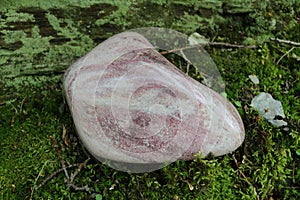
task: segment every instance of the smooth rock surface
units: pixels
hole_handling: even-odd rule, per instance
[[[216,156],[227,154],[238,148],[244,140],[244,127],[241,119],[235,107],[226,99],[219,94],[195,80],[187,76],[161,55],[154,48],[142,35],[132,32],[124,32],[110,38],[103,42],[86,55],[70,66],[64,77],[64,86],[69,106],[80,138],[87,149],[98,159],[116,169],[134,172],[142,172],[151,171],[163,167],[165,163],[170,163],[179,159],[191,160],[196,153],[200,152],[205,156],[211,152]]]

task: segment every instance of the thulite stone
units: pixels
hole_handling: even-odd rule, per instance
[[[117,169],[123,170],[124,164],[127,171],[138,172],[151,171],[161,167],[163,163],[169,163],[179,159],[192,159],[195,154],[200,152],[205,156],[210,152],[217,156],[226,154],[233,151],[240,146],[244,139],[244,129],[242,121],[235,107],[226,99],[219,94],[184,74],[160,54],[155,49],[142,35],[134,32],[124,32],[110,38],[99,45],[86,55],[71,65],[65,74],[64,85],[69,106],[80,138],[87,149],[98,159]],[[138,169],[132,166],[144,166]]]

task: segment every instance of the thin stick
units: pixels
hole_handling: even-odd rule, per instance
[[[300,47],[300,43],[292,41],[286,40],[275,38],[270,38],[270,40],[275,41],[281,43],[287,44]]]
[[[76,190],[95,191],[95,190],[90,188],[87,186],[79,187],[73,184],[73,181],[76,176],[81,170],[82,168],[86,166],[86,165],[90,159],[90,157],[84,149],[84,153],[89,157],[82,163],[72,164],[68,166],[66,166],[64,161],[62,157],[56,141],[53,136],[51,136],[49,137],[54,147],[56,152],[59,158],[62,168],[57,170],[54,172],[40,183],[39,185],[34,187],[34,189],[38,189],[44,185],[45,185],[45,183],[51,179],[59,173],[63,171],[64,171],[66,178],[67,176],[66,181],[68,186],[71,187]],[[70,177],[67,170],[69,168],[75,167],[77,166],[78,168]],[[32,198],[33,193],[33,191],[31,196]],[[37,180],[36,178],[35,185]],[[39,173],[38,178],[40,175]]]
[[[87,186],[79,187],[75,185],[72,183],[67,183],[69,184],[67,185],[71,187],[77,191],[83,191],[83,190],[88,192],[89,191],[95,192],[93,191],[96,191],[92,189]]]
[[[58,156],[62,166],[63,170],[64,171],[66,176],[69,181],[70,178],[68,172],[67,172],[65,164],[63,159],[62,158],[62,157],[58,148],[58,146],[55,139],[54,140],[53,136],[51,136],[49,137],[51,141],[54,146],[56,152]]]
[[[245,175],[239,168],[239,166],[238,162],[233,154],[232,157],[238,169],[238,170],[244,179],[253,189],[254,195],[255,195],[257,200],[259,200],[260,199],[256,191],[256,189],[251,183]]]
[[[87,163],[90,159],[90,157],[88,157],[84,162],[77,165],[78,167],[78,168],[73,174],[70,178],[70,182],[73,182],[74,179],[77,174],[81,171],[82,167],[85,167]]]
[[[227,43],[221,42],[209,42],[206,44],[213,46],[222,46],[234,48],[241,48],[254,49],[258,47],[254,45],[239,45]]]
[[[31,193],[30,198],[30,200],[32,200],[33,195],[34,191],[37,187],[36,184],[39,178],[42,174],[43,171],[45,167],[48,162],[53,162],[55,161],[47,160],[43,165],[39,173],[38,174],[38,175],[35,180],[34,183]]]
[[[189,70],[190,64],[192,64],[192,63],[185,55],[183,51],[184,50],[180,50],[180,52],[183,57],[187,62],[187,69],[186,74],[188,74]]]
[[[294,47],[291,48],[291,49],[287,51],[284,55],[280,57],[276,64],[280,64],[278,63],[287,55],[296,48]]]
[[[246,45],[239,45],[227,43],[221,42],[207,42],[207,43],[192,45],[191,45],[184,47],[176,49],[174,49],[166,51],[162,51],[161,54],[173,53],[174,52],[181,51],[186,49],[197,48],[195,47],[212,46],[223,46],[233,48],[241,48],[254,49],[258,47],[254,45],[244,46]]]
[[[59,173],[63,171],[65,169],[61,168],[57,170],[50,175],[45,179],[37,186],[36,185],[35,189],[39,189],[40,188],[44,185],[45,185],[45,183],[51,179]],[[66,169],[78,166],[81,164],[79,163],[75,164],[73,164],[66,167]]]
[[[234,155],[232,156],[235,162],[235,163],[238,168],[238,170],[241,174],[244,179],[248,179],[247,178],[243,172],[239,169],[239,165],[237,160],[236,159]]]

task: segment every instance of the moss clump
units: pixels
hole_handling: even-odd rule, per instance
[[[299,76],[299,65],[300,49],[270,41],[270,37],[278,37],[299,42],[299,2],[291,0],[287,1],[276,0],[263,2],[252,0],[242,2],[238,0],[224,1],[205,0],[201,1],[113,1],[45,1],[15,1],[5,0],[0,2],[0,145],[1,152],[0,167],[0,199],[30,199],[31,195],[35,199],[130,199],[293,199],[300,199],[300,171],[299,94],[300,89]],[[90,50],[100,42],[114,34],[124,30],[143,26],[158,26],[172,28],[188,34],[196,31],[214,41],[259,45],[257,49],[206,48],[218,66],[225,83],[227,96],[237,107],[243,119],[246,129],[246,139],[242,146],[232,154],[216,158],[212,157],[187,162],[178,161],[158,171],[142,174],[132,174],[116,171],[92,159],[81,170],[74,180],[74,184],[81,186],[87,185],[93,192],[78,191],[68,187],[64,180],[64,173],[59,173],[42,187],[33,191],[33,188],[53,172],[61,168],[58,157],[48,136],[56,138],[63,158],[67,165],[84,162],[86,157],[77,138],[70,114],[64,102],[61,86],[61,78],[64,71],[70,64]],[[288,124],[287,128],[276,128],[260,117],[258,113],[250,107],[251,99],[261,91],[268,92],[276,99],[282,102]],[[259,77],[260,85],[254,85],[247,77],[253,74]],[[190,75],[199,80],[197,73],[193,71]],[[77,168],[69,168],[69,172],[75,172]]]

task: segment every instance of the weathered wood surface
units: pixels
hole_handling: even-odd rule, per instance
[[[241,30],[246,22],[248,27],[255,26],[266,29],[265,24],[257,24],[251,15],[260,12],[264,23],[271,26],[267,19],[262,17],[269,15],[264,11],[271,3],[262,3],[257,0],[246,0],[214,1],[210,0],[194,1],[126,1],[99,1],[95,3],[80,3],[70,0],[67,4],[59,1],[22,1],[2,0],[0,4],[0,84],[2,88],[13,87],[19,89],[26,85],[35,86],[41,86],[47,81],[59,81],[63,72],[70,64],[90,50],[99,43],[114,34],[130,29],[139,27],[156,26],[174,29],[189,34],[197,31],[211,39],[218,37],[226,37],[230,35],[230,39],[239,43],[248,36]]]

